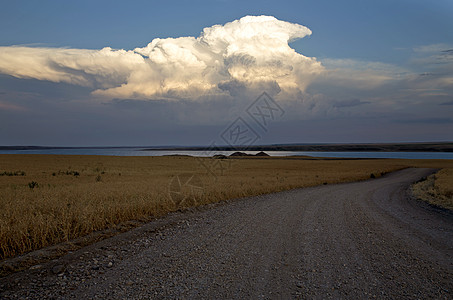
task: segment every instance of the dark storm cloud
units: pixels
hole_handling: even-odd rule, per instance
[[[367,101],[362,101],[358,99],[350,99],[352,100],[336,101],[333,103],[333,107],[341,108],[344,107],[352,107],[371,103]]]
[[[449,124],[453,123],[453,118],[437,118],[433,117],[435,118],[423,118],[403,119],[397,119],[392,121],[396,123],[411,124],[416,124],[414,123],[423,124]]]

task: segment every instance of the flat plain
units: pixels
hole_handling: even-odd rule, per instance
[[[435,169],[409,168],[374,179],[349,183],[317,186],[233,200],[226,203],[213,204],[181,212],[175,212],[134,229],[71,252],[63,256],[0,279],[0,299],[326,299],[453,299],[453,214],[428,205],[411,197],[407,190],[412,183],[433,173]]]
[[[424,167],[442,169],[432,183],[431,195],[441,194],[447,203],[451,203],[453,175],[453,161],[439,160],[359,159],[355,160],[331,159],[316,159],[304,157],[277,158],[223,159],[184,157],[129,157],[53,155],[0,155],[0,260],[87,235],[91,232],[113,227],[131,220],[147,221],[181,209],[238,198],[254,196],[298,188],[357,181],[380,177],[384,174],[409,167]]]

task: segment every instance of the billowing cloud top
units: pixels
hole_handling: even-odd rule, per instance
[[[147,46],[129,51],[106,48],[98,50],[55,48],[39,48],[12,46],[0,48],[0,72],[20,78],[30,78],[93,87],[93,94],[116,98],[132,98],[153,99],[165,97],[176,98],[195,98],[200,95],[230,93],[238,89],[267,84],[282,90],[304,89],[311,80],[324,69],[315,58],[303,56],[290,47],[287,43],[311,34],[311,30],[304,26],[279,20],[271,16],[247,16],[232,22],[205,28],[199,37],[189,37],[154,39]]]

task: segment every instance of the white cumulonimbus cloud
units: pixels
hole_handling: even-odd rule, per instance
[[[232,93],[236,90],[266,84],[286,91],[303,90],[319,74],[323,71],[323,66],[314,58],[301,55],[289,46],[289,42],[311,34],[311,30],[304,26],[279,20],[271,16],[247,16],[232,22],[205,28],[199,37],[161,38],[154,39],[145,47],[127,51],[108,48],[97,50],[57,48],[42,48],[15,46],[0,47],[0,72],[19,78],[30,78],[55,82],[64,82],[93,88],[93,94],[114,98],[135,98],[139,99],[184,98],[194,99],[199,95]]]

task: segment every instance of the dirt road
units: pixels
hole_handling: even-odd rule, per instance
[[[225,298],[248,299],[335,298],[453,298],[453,214],[431,208],[407,197],[407,189],[412,182],[433,171],[426,169],[407,169],[377,179],[347,184],[331,185],[295,190],[235,201],[222,205],[171,215],[126,233],[85,248],[34,269],[12,275],[0,280],[0,298],[8,298],[102,299],[193,298],[216,299]]]

